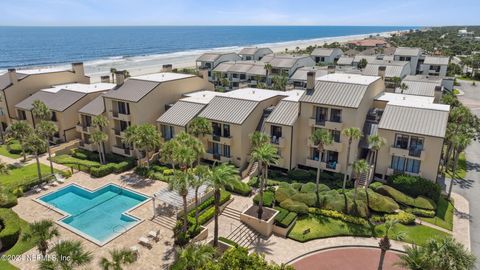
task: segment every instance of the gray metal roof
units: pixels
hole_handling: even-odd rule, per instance
[[[269,63],[272,67],[281,68],[290,68],[294,66],[297,62],[299,60],[305,58],[310,58],[310,56],[302,56],[282,55],[276,55],[270,54],[265,56],[260,60],[265,63]]]
[[[435,90],[437,86],[439,86],[437,83],[433,82],[429,82],[409,81],[405,81],[404,79],[403,83],[409,87],[405,91],[404,89],[403,94],[413,95],[424,96],[428,96],[433,97],[435,94]],[[397,93],[401,93],[402,91],[400,88],[396,88],[395,91]]]
[[[248,47],[250,48],[245,48],[241,49],[239,53],[237,54],[244,55],[253,55],[260,49],[262,48],[252,47]]]
[[[258,63],[254,65],[247,71],[247,74],[251,75],[255,75],[264,76],[266,75],[265,64]]]
[[[442,77],[437,76],[421,75],[408,75],[402,80],[405,81],[410,81],[427,82],[436,83],[437,85],[441,85],[442,83]]]
[[[328,70],[326,68],[314,67],[304,67],[296,70],[294,74],[291,76],[290,80],[297,81],[306,81],[307,79],[307,73],[311,71],[315,71],[315,77],[319,77],[328,74]]]
[[[335,106],[343,107],[358,108],[369,86],[364,84],[360,84],[337,82],[330,82],[318,80],[315,85],[315,89],[311,95],[304,94],[300,100],[302,102],[321,104]]]
[[[90,102],[79,110],[79,113],[84,114],[86,114],[95,116],[100,115],[105,112],[105,106],[103,98],[103,96],[101,95],[97,97]]]
[[[196,61],[209,62],[213,62],[217,60],[220,57],[224,55],[235,54],[230,52],[228,53],[205,53],[200,56]]]
[[[237,124],[242,124],[248,117],[258,104],[258,101],[248,100],[235,98],[216,96],[211,101],[199,115],[200,117],[204,117],[210,120],[230,123]]]
[[[236,64],[233,62],[225,62],[218,64],[213,71],[217,72],[221,72],[223,73],[228,72],[231,67]]]
[[[325,57],[330,56],[334,53],[335,49],[333,48],[316,48],[312,51],[311,55],[314,56],[321,56]]]
[[[281,100],[278,104],[274,109],[269,116],[265,121],[265,122],[273,124],[288,126],[293,126],[298,118],[299,110],[299,103],[294,101],[289,101]]]
[[[337,62],[337,65],[352,65],[354,59],[353,57],[349,57],[344,55],[345,56],[341,56]]]
[[[7,73],[9,72],[6,72],[0,75],[0,90],[3,90],[9,86],[10,86],[11,83],[9,74]],[[28,76],[28,74],[24,74],[17,71],[16,74],[18,80],[20,80]]]
[[[430,108],[426,108],[395,105],[389,103],[386,106],[379,124],[379,129],[384,129],[396,131],[443,138],[445,135],[449,114],[449,110],[438,110]]]
[[[19,103],[15,105],[18,109],[29,110],[33,109],[32,105],[35,100],[39,100],[45,103],[50,110],[62,112],[66,109],[85,96],[86,94],[80,92],[62,89],[55,93],[46,91],[39,91],[30,96]]]
[[[424,64],[433,65],[448,65],[449,63],[449,57],[433,56],[426,56],[424,62]]]
[[[253,62],[236,62],[235,64],[230,67],[228,71],[230,72],[239,73],[245,73],[249,70],[251,69],[254,64]]]
[[[386,67],[385,76],[386,77],[402,77],[402,73],[403,73],[408,64],[408,62],[401,62],[405,64],[401,65],[391,64],[388,63],[384,64],[368,63],[363,72],[364,75],[375,76],[377,76],[379,67],[384,66]]]
[[[194,118],[195,118],[206,105],[206,104],[187,102],[181,100],[177,102],[163,114],[157,119],[157,122],[178,126],[184,127]]]
[[[375,55],[355,55],[354,58],[353,62],[359,62],[363,59],[367,60],[368,64],[369,63],[373,61],[377,60],[377,56]]]
[[[421,54],[421,49],[419,48],[401,47],[398,47],[395,51],[394,55],[405,56],[417,56]]]
[[[159,82],[142,80],[134,79],[130,78],[125,81],[123,85],[116,89],[105,94],[104,97],[134,102],[138,102],[141,99],[156,87],[159,85]]]

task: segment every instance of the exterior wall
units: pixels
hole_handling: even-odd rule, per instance
[[[311,67],[315,66],[315,61],[313,60],[309,57],[303,57],[305,58],[298,59],[294,65],[288,70],[288,76],[291,77],[295,72],[298,68],[305,67]]]
[[[440,65],[440,69],[438,73],[434,70],[430,70],[430,69],[432,66],[428,64],[423,64],[422,67],[422,73],[423,75],[438,76],[445,77],[447,74],[447,70],[448,66],[444,65]]]
[[[311,56],[314,62],[317,63],[322,63],[324,64],[333,63],[340,58],[343,54],[342,50],[338,49],[335,49],[332,53],[331,55],[324,57],[323,61],[322,61],[319,59],[317,59],[322,57],[313,55]]]
[[[419,55],[415,56],[404,56],[394,55],[394,61],[404,61],[406,60],[401,60],[403,56],[404,57],[409,57],[411,58],[409,62],[410,62],[410,74],[408,75],[415,75],[417,72],[417,68],[420,56]]]
[[[432,181],[436,181],[439,162],[443,145],[443,138],[425,136],[393,131],[392,130],[378,129],[378,135],[386,139],[386,145],[379,150],[376,168],[376,173],[381,174],[385,177],[392,172],[391,168],[392,154],[409,158],[420,160],[420,176]],[[424,137],[424,150],[420,157],[412,157],[408,155],[408,150],[398,149],[392,147],[395,142],[395,134],[404,134],[410,136]]]
[[[293,152],[296,148],[296,138],[298,135],[298,126],[297,122],[294,126],[287,126],[268,123],[265,123],[264,127],[264,131],[267,135],[271,136],[271,126],[278,126],[282,128],[282,137],[278,139],[278,143],[272,142],[272,144],[279,150],[279,154],[280,158],[275,166],[281,168],[289,170],[294,168],[297,164],[296,159],[296,155],[293,154]],[[295,145],[292,145],[292,142],[295,142]]]

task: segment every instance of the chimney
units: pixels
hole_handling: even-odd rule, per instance
[[[335,66],[331,65],[330,64],[327,68],[327,73],[330,74],[335,73],[336,69]]]
[[[201,76],[204,80],[208,81],[209,77],[208,79],[208,74],[209,70],[205,68],[203,69],[199,69],[199,70],[200,78]]]
[[[116,82],[117,86],[121,86],[123,84],[125,80],[125,76],[124,71],[117,71],[116,73],[115,71]]]
[[[108,75],[104,75],[106,76],[101,76],[101,82],[104,83],[110,83],[110,76]]]
[[[386,66],[379,66],[378,71],[378,76],[379,76],[384,80],[385,78]]]
[[[172,72],[172,66],[173,68],[172,64],[164,64],[162,67],[162,72]]]
[[[12,68],[8,70],[9,77],[11,84],[13,84],[17,83],[18,79],[17,81],[16,69]]]
[[[84,67],[82,62],[78,62],[76,63],[72,63],[72,69],[74,73],[82,76],[86,74],[84,72]]]
[[[306,90],[313,90],[315,85],[315,80],[316,72],[314,71],[308,71],[307,73],[307,77]]]

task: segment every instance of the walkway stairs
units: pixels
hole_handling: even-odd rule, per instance
[[[172,229],[174,228],[176,224],[176,220],[174,218],[163,215],[158,215],[151,221],[161,226],[171,230]]]
[[[241,246],[247,248],[251,247],[253,242],[259,237],[260,237],[259,233],[256,232],[245,225],[241,224],[230,233],[231,234],[225,238],[232,240]]]
[[[240,216],[241,212],[238,210],[231,208],[227,206],[223,211],[222,214],[223,215],[227,217],[231,218],[235,220],[240,220]]]

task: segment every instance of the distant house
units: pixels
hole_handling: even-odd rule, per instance
[[[198,59],[197,57],[196,64],[198,69],[204,69],[208,71],[208,80],[213,80],[211,72],[215,67],[221,63],[229,61],[237,61],[241,60],[240,56],[235,53],[203,53]]]
[[[441,76],[443,77],[447,75],[447,70],[450,58],[449,57],[435,56],[426,56],[420,70],[423,75],[437,76]]]
[[[388,43],[383,39],[366,39],[362,40],[358,40],[349,42],[348,44],[366,49],[369,48],[382,48],[386,47]]]
[[[234,62],[230,61],[228,62],[224,62],[218,65],[213,71],[220,74],[221,78],[214,78],[214,80],[218,80],[223,78],[227,79],[229,84],[224,86],[228,90],[232,90],[240,88],[243,84],[253,86],[257,84],[256,80],[260,80],[261,82],[265,82],[265,78],[266,72],[264,68],[265,64],[261,62],[251,61],[242,61]]]
[[[285,74],[290,78],[296,70],[301,67],[315,66],[315,63],[310,56],[305,56],[280,55],[274,54],[270,54],[263,57],[262,62],[266,64],[269,64],[273,67],[270,73],[272,76]]]
[[[241,59],[245,61],[252,60],[256,61],[261,60],[264,56],[268,54],[272,54],[274,52],[269,48],[263,47],[257,48],[259,47],[251,47],[249,48],[243,48],[238,54],[241,58]]]
[[[385,79],[385,87],[392,90],[396,87],[393,83],[393,78],[397,77],[401,79],[405,78],[406,76],[410,74],[410,67],[409,62],[403,61],[394,61],[374,60],[376,61],[369,62],[361,74],[365,75],[374,76],[379,76]]]
[[[342,50],[338,48],[316,48],[312,51],[311,55],[312,59],[318,64],[324,64],[335,63],[343,54]]]
[[[422,53],[422,49],[418,48],[403,47],[399,47],[395,50],[394,57],[394,61],[406,61],[410,62],[410,70],[411,74],[409,75],[415,75],[420,68],[419,61]]]

